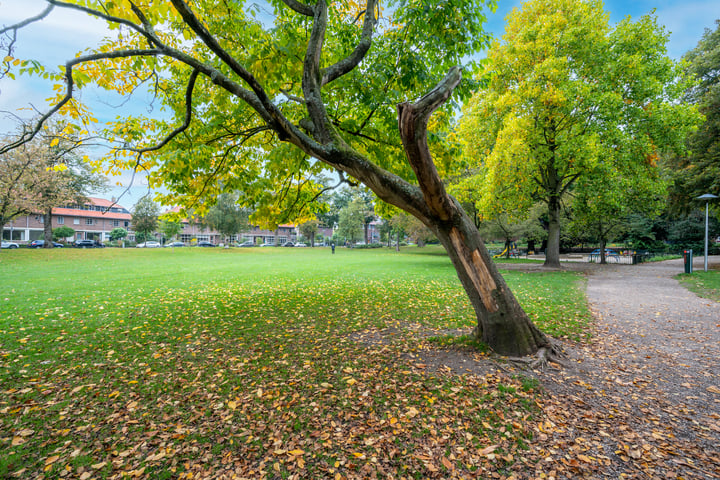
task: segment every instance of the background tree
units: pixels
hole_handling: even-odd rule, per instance
[[[128,233],[129,232],[125,229],[121,227],[117,227],[112,229],[109,235],[111,241],[116,241],[121,240],[127,237]]]
[[[0,155],[0,214],[2,226],[15,216],[34,213],[43,215],[44,235],[44,248],[53,248],[52,209],[68,203],[84,203],[87,194],[103,190],[108,182],[104,177],[93,172],[88,164],[83,161],[80,150],[82,143],[77,137],[74,127],[64,122],[56,122],[42,129],[32,142],[24,144],[19,148]]]
[[[643,16],[636,22],[625,19],[612,28],[599,0],[530,0],[508,16],[503,43],[494,43],[489,52],[485,71],[486,85],[467,103],[461,131],[468,157],[477,161],[482,172],[481,201],[485,215],[503,211],[527,210],[536,200],[545,203],[548,214],[548,237],[545,266],[559,267],[560,219],[563,202],[571,201],[570,194],[578,179],[615,170],[623,174],[644,163],[653,164],[663,149],[681,150],[686,133],[698,119],[695,108],[677,102],[689,84],[678,65],[666,56],[667,35],[651,16]],[[600,168],[603,163],[612,168]]]
[[[151,238],[153,234],[157,229],[158,225],[158,218],[160,213],[160,209],[159,205],[155,203],[148,194],[139,199],[133,208],[132,213],[132,227],[135,232],[135,238],[138,243],[144,242]]]
[[[685,100],[698,106],[705,119],[698,129],[688,139],[688,156],[678,156],[670,158],[670,166],[675,175],[675,180],[670,197],[672,212],[685,214],[691,210],[697,209],[699,205],[695,198],[705,193],[720,194],[720,128],[720,20],[716,20],[717,28],[713,31],[707,29],[696,48],[687,53],[683,58],[687,63],[687,72],[698,77],[699,83],[688,91]]]
[[[75,237],[75,229],[71,228],[66,225],[61,226],[53,229],[53,241],[58,242],[63,242],[69,238]]]
[[[427,135],[431,115],[433,132],[449,124],[455,104],[447,104],[453,92],[460,101],[475,87],[472,81],[461,82],[461,66],[487,44],[489,36],[482,30],[484,0],[441,2],[411,1],[391,2],[381,17],[380,0],[362,2],[273,0],[273,17],[259,23],[243,2],[194,2],[191,6],[183,0],[147,2],[52,2],[62,8],[74,8],[123,28],[122,33],[66,62],[61,74],[64,83],[49,114],[68,111],[85,116],[74,91],[91,83],[123,94],[136,90],[144,79],[150,81],[173,118],[157,121],[141,117],[122,117],[108,127],[107,134],[116,146],[105,159],[108,169],[142,168],[150,173],[150,182],[166,186],[165,204],[206,205],[222,191],[243,191],[242,205],[252,207],[259,217],[279,217],[319,197],[328,186],[322,180],[334,172],[354,183],[363,183],[380,199],[413,215],[434,232],[449,254],[477,316],[476,336],[499,353],[519,355],[550,351],[551,343],[525,314],[489,256],[473,222],[445,189],[432,153],[442,160],[449,158],[441,147],[444,135]],[[31,131],[0,151],[12,149],[32,136]]]
[[[227,242],[231,235],[236,235],[249,229],[248,216],[248,211],[237,204],[238,194],[223,193],[219,195],[215,204],[211,207],[203,218],[204,223],[224,236]]]
[[[367,206],[365,200],[359,196],[355,196],[349,203],[349,204],[340,211],[337,232],[338,236],[342,238],[344,242],[353,244],[363,238],[363,234],[365,230],[365,220],[367,213]]]
[[[37,191],[48,181],[51,173],[44,169],[37,160],[41,154],[40,150],[37,145],[28,143],[23,145],[19,148],[0,155],[0,231],[14,218],[22,215],[26,215],[36,212]]]
[[[317,219],[313,219],[304,222],[297,226],[302,236],[309,240],[311,247],[314,247],[315,237],[319,230],[319,222]]]
[[[171,240],[175,238],[182,230],[182,224],[179,220],[166,218],[161,218],[159,221],[159,230],[162,234],[165,241]]]
[[[68,238],[74,237],[76,231],[72,228],[65,225],[53,229],[53,241],[64,241]]]
[[[634,171],[627,170],[621,171],[610,164],[602,162],[595,166],[592,172],[579,180],[573,193],[573,222],[582,229],[592,233],[599,243],[600,249],[600,263],[606,263],[605,246],[619,227],[624,226],[630,213],[643,213],[647,215],[658,215],[665,206],[666,183],[660,176],[660,171],[653,162],[644,163],[624,162],[624,165],[636,167]]]

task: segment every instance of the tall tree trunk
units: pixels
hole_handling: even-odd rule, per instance
[[[52,227],[52,208],[49,206],[43,214],[44,243],[42,248],[53,248],[54,246],[53,242]]]
[[[606,254],[606,240],[602,239],[601,238],[600,247],[600,264],[605,264],[607,263]]]
[[[548,237],[545,252],[546,257],[544,267],[561,268],[559,255],[560,245],[560,213],[561,207],[560,198],[556,196],[551,196],[548,205],[548,215],[549,219],[548,224]]]

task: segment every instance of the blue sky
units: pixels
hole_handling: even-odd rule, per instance
[[[605,0],[605,8],[610,14],[611,23],[615,24],[628,15],[635,18],[654,10],[660,24],[665,26],[670,33],[668,52],[672,58],[678,59],[687,51],[695,47],[706,28],[715,29],[715,19],[720,19],[720,0]],[[63,64],[67,58],[71,58],[86,45],[92,45],[108,33],[103,24],[82,14],[68,12],[56,8],[49,18],[25,29],[18,38],[17,57],[37,59],[50,66]],[[51,85],[38,79],[26,79],[14,82],[0,79],[0,111],[11,111],[27,117],[30,111],[18,112],[17,109],[33,105],[40,110],[45,108],[44,99],[51,95]],[[45,3],[41,0],[0,0],[0,24],[7,25],[36,14],[44,9]],[[95,115],[102,121],[113,118],[123,112],[128,107],[119,107],[121,99],[100,98],[96,92],[86,91],[84,100],[93,103]],[[522,2],[518,0],[498,0],[498,11],[490,15],[486,28],[499,38],[504,32],[505,16],[515,7],[520,7]],[[141,178],[121,203],[130,208],[147,190]],[[0,134],[8,133],[14,129],[14,123],[8,120],[8,116],[0,112]],[[148,108],[139,101],[134,103],[133,113],[157,114],[157,109]],[[122,191],[116,188],[103,196],[117,195]],[[125,176],[118,180],[127,184],[129,177]],[[119,179],[111,179],[112,185]]]

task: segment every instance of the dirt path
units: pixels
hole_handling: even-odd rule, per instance
[[[701,298],[683,288],[673,277],[682,271],[682,261],[678,260],[634,266],[598,266],[588,272],[588,299],[597,319],[597,332],[591,345],[567,346],[571,357],[571,368],[541,373],[539,377],[551,395],[544,406],[553,427],[540,436],[540,447],[553,452],[547,462],[562,467],[554,469],[558,478],[720,478],[720,303]]]

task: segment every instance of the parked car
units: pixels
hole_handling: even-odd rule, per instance
[[[281,246],[286,247],[293,247],[295,246],[294,242],[290,241],[287,241]]]
[[[303,243],[297,243],[293,246],[298,247],[307,247],[307,245]]]
[[[274,247],[275,245],[276,244],[270,243],[263,243],[263,244],[259,246],[262,247]]]
[[[215,247],[216,245],[208,241],[199,241],[197,244],[198,247]]]
[[[136,248],[160,248],[161,246],[160,242],[154,241],[147,241],[136,245]]]
[[[76,240],[73,245],[77,248],[104,248],[104,244],[98,241],[94,240]]]
[[[19,248],[19,245],[17,243],[6,241],[2,241],[1,244],[1,248],[4,249],[15,249]]]
[[[171,242],[164,245],[166,247],[184,247],[185,245],[184,243],[179,241],[174,241],[176,242]]]
[[[238,243],[237,246],[240,247],[254,247],[255,245],[253,241],[244,241],[246,242]]]
[[[29,248],[42,248],[44,245],[44,240],[42,239],[38,239],[40,240],[36,240],[32,241],[29,245]],[[65,246],[62,244],[57,242],[53,242],[53,246],[56,248],[62,248]]]

